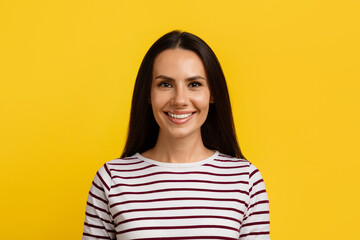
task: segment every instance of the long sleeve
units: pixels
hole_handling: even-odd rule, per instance
[[[82,238],[83,240],[98,239],[116,239],[116,235],[114,223],[113,219],[109,210],[108,201],[108,195],[110,190],[111,184],[111,175],[109,169],[105,163],[98,171],[95,176],[90,189],[87,201],[86,211],[85,216],[84,229]]]
[[[269,206],[269,202],[264,183],[261,173],[259,171],[254,165],[250,164],[249,169],[249,201],[247,211],[245,214],[242,225],[240,229],[240,240],[270,240],[270,225]]]

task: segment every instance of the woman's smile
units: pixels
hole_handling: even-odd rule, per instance
[[[165,112],[165,113],[170,120],[171,121],[174,123],[179,124],[183,124],[189,121],[196,112],[184,113],[180,114],[176,114],[169,112]]]

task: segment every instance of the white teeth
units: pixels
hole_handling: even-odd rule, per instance
[[[182,119],[190,117],[192,114],[193,113],[185,114],[178,114],[180,115],[176,114],[173,114],[169,112],[166,113],[173,118],[180,119]]]

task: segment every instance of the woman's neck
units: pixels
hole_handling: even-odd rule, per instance
[[[207,158],[211,156],[215,151],[206,148],[203,143],[201,136],[201,133],[194,133],[193,135],[182,138],[173,138],[162,135],[160,132],[155,147],[141,154],[145,157],[158,161],[162,162],[175,163],[185,163],[199,161]]]

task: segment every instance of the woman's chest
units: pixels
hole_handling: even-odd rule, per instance
[[[109,197],[109,208],[115,222],[117,235],[117,239],[142,239],[178,237],[182,239],[192,238],[205,239],[210,236],[229,237],[229,239],[238,239],[240,228],[248,202],[248,186],[247,177],[242,174],[221,176],[197,173],[161,173],[133,176],[129,175],[114,178]]]

